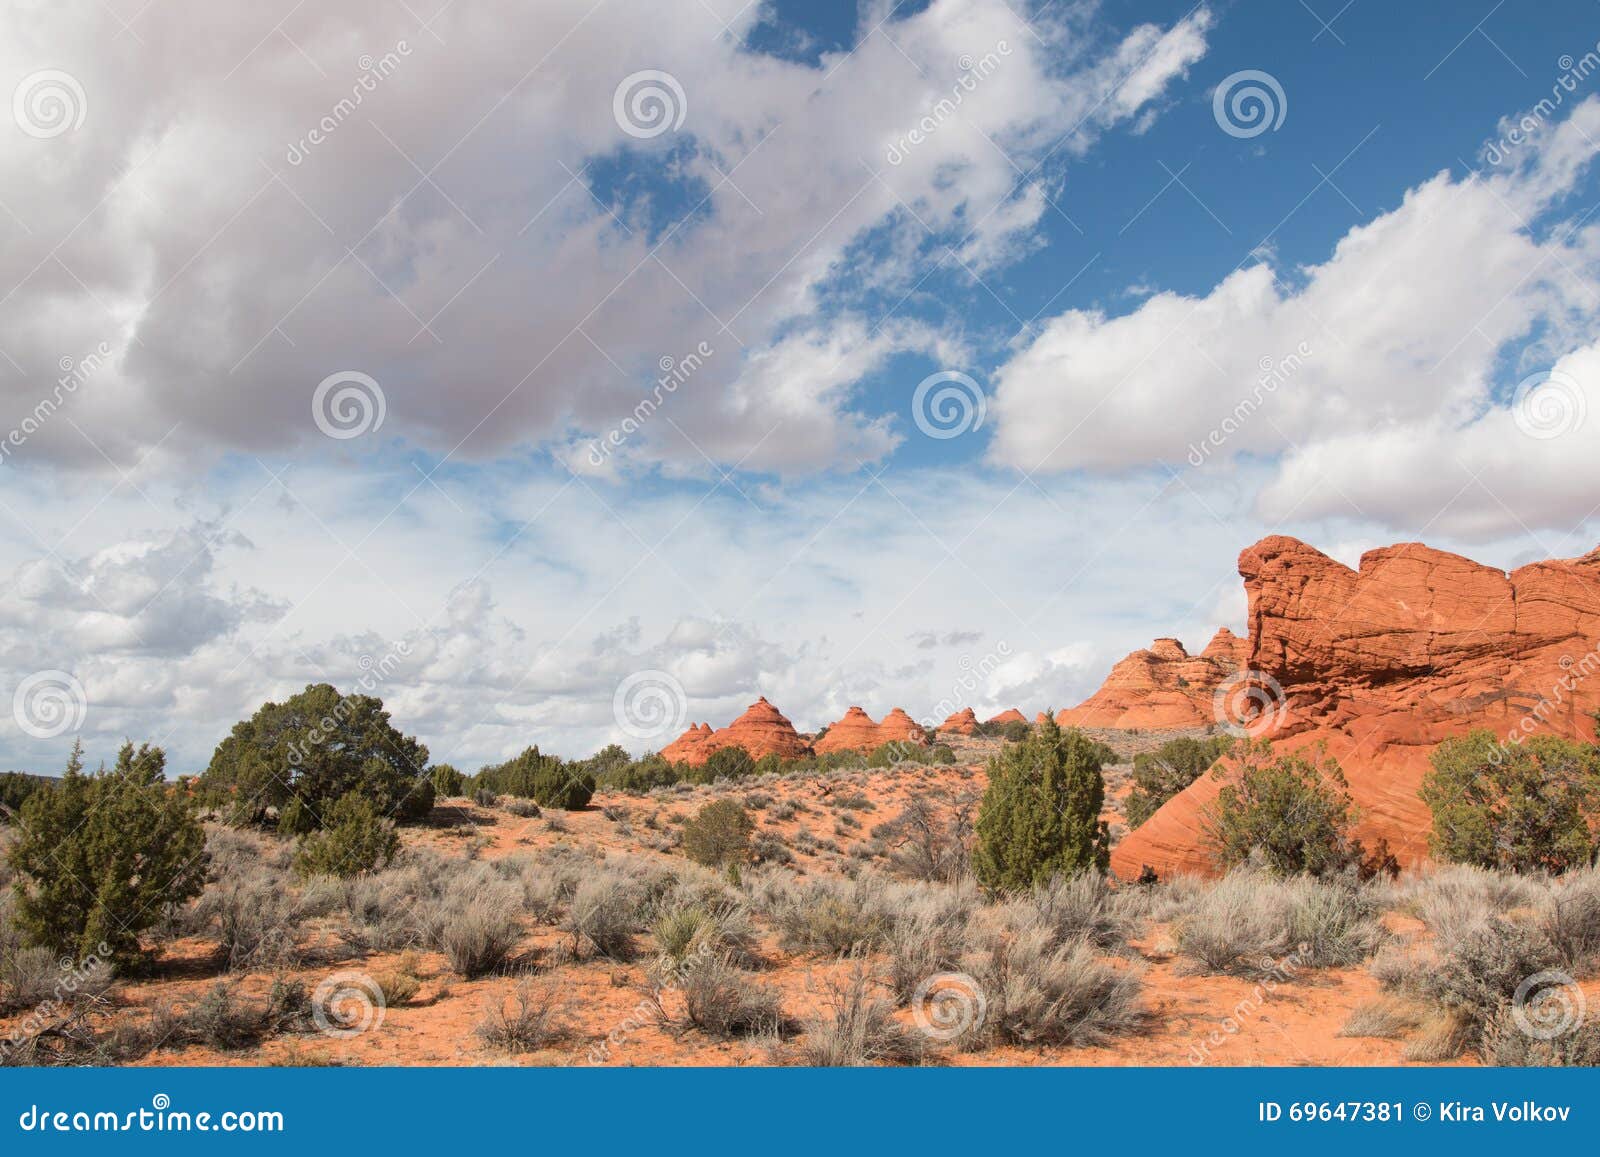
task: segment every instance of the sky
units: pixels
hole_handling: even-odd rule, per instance
[[[1076,704],[1124,654],[1170,635],[1197,651],[1219,626],[1245,626],[1237,553],[1267,534],[1293,534],[1352,566],[1373,547],[1417,540],[1501,567],[1588,553],[1600,540],[1600,231],[1600,8],[1593,4],[1250,2],[551,0],[528,6],[470,0],[3,0],[0,84],[13,95],[0,164],[0,684],[0,767],[57,771],[77,738],[94,762],[126,739],[162,744],[172,772],[199,771],[236,720],[315,681],[380,695],[400,727],[466,771],[535,745],[574,758],[616,741],[636,753],[661,748],[691,721],[726,723],[762,694],[809,730],[857,705],[924,718]]]

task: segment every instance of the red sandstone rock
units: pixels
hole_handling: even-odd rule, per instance
[[[878,726],[860,706],[851,706],[839,721],[829,726],[826,732],[814,745],[818,755],[847,750],[870,750],[875,746]]]
[[[784,759],[802,758],[813,751],[797,733],[788,719],[762,696],[742,715],[731,724],[713,732],[708,724],[693,727],[661,753],[668,759],[693,765],[703,764],[715,750],[735,746],[743,747],[752,757],[759,759],[768,754],[775,754]]]
[[[679,738],[662,750],[661,755],[672,762],[693,762],[689,757],[713,732],[709,723],[699,724],[691,723],[688,729]]]
[[[1159,638],[1147,649],[1134,652],[1115,665],[1102,687],[1084,703],[1057,714],[1057,721],[1064,726],[1155,729],[1172,729],[1204,726],[1215,722],[1213,702],[1217,688],[1241,669],[1249,645],[1223,627],[1199,655],[1190,656],[1178,639]]]
[[[947,734],[973,735],[977,733],[979,725],[974,710],[970,707],[961,711],[953,713],[936,729],[941,735]]]
[[[1011,708],[1000,713],[988,720],[988,724],[1004,724],[1012,722],[1027,722],[1026,716],[1016,708]]]
[[[1241,552],[1239,567],[1249,597],[1249,639],[1221,643],[1241,665],[1275,679],[1278,704],[1266,737],[1288,750],[1323,744],[1342,765],[1361,818],[1356,832],[1370,850],[1383,840],[1406,867],[1426,859],[1430,815],[1417,794],[1432,748],[1443,739],[1485,726],[1502,736],[1536,730],[1592,741],[1600,689],[1600,549],[1579,559],[1541,562],[1506,573],[1420,544],[1403,544],[1367,552],[1355,572],[1298,540],[1274,535]],[[1200,810],[1214,799],[1220,783],[1208,774],[1172,800],[1113,850],[1112,868],[1131,878],[1147,863],[1162,875],[1211,870],[1200,833]]]
[[[852,706],[841,720],[830,726],[814,747],[818,754],[850,750],[869,752],[882,744],[895,741],[925,743],[928,739],[923,729],[900,708],[893,709],[881,723],[876,723],[859,706]]]

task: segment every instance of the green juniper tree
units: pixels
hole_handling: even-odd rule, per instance
[[[31,795],[20,810],[19,837],[10,852],[9,863],[15,873],[16,923],[31,943],[80,959],[93,955],[125,966],[140,959],[139,933],[158,922],[166,905],[186,901],[203,891],[207,865],[204,831],[187,796],[164,779],[165,755],[161,748],[123,745],[113,768],[85,775],[80,745],[75,745],[63,779]]]
[[[989,781],[977,819],[978,846],[972,860],[979,882],[992,891],[1023,890],[1058,874],[1072,874],[1088,870],[1105,871],[1109,861],[1109,830],[1100,817],[1106,791],[1101,771],[1104,748],[1075,729],[1063,731],[1050,715],[1022,741],[1008,746],[989,762]]]

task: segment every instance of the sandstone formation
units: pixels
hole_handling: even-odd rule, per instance
[[[1063,726],[1154,729],[1202,727],[1215,722],[1213,702],[1217,688],[1244,667],[1249,643],[1222,627],[1199,655],[1191,656],[1176,638],[1159,638],[1147,649],[1135,651],[1116,664],[1101,688],[1081,705],[1059,712],[1056,720]]]
[[[1503,737],[1541,732],[1592,741],[1600,689],[1600,549],[1579,559],[1538,562],[1507,573],[1417,543],[1368,551],[1354,571],[1292,537],[1272,536],[1243,551],[1238,562],[1249,603],[1247,639],[1219,642],[1217,660],[1239,663],[1271,699],[1249,726],[1281,747],[1296,749],[1322,744],[1341,763],[1361,817],[1356,832],[1370,851],[1382,840],[1405,866],[1424,860],[1431,817],[1417,794],[1432,748],[1443,739],[1485,726]],[[1219,781],[1207,774],[1114,848],[1111,865],[1120,876],[1135,877],[1147,863],[1162,875],[1211,869],[1201,839],[1201,810],[1216,796]],[[1086,703],[1109,710],[1147,674],[1158,686],[1166,668],[1142,661]],[[1181,719],[1185,709],[1165,690],[1148,694],[1151,708]]]
[[[757,760],[772,753],[784,759],[803,758],[813,751],[798,734],[791,722],[762,696],[737,719],[726,727],[712,731],[708,723],[694,726],[661,753],[670,760],[696,765],[703,764],[714,751],[733,746],[742,747]]]
[[[986,721],[990,724],[997,724],[1002,725],[1012,722],[1028,723],[1026,716],[1016,708],[1012,708],[999,713]]]
[[[692,722],[689,727],[679,738],[662,750],[661,755],[671,762],[697,762],[690,758],[701,744],[714,733],[709,723],[696,724]]]
[[[893,709],[881,723],[875,723],[860,706],[851,706],[841,720],[830,726],[814,747],[818,754],[851,750],[869,752],[885,743],[898,741],[923,743],[927,741],[926,732],[900,708]]]
[[[942,735],[948,734],[973,735],[977,733],[979,724],[973,709],[971,707],[953,713],[938,726],[937,731]]]

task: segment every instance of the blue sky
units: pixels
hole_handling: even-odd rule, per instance
[[[367,0],[271,11],[185,2],[124,9],[87,1],[19,7],[0,68],[14,95],[0,212],[0,387],[13,437],[0,483],[0,666],[15,709],[0,721],[0,763],[53,767],[76,734],[97,754],[124,737],[163,741],[185,771],[259,702],[321,678],[349,688],[376,667],[394,716],[442,757],[470,767],[534,743],[573,756],[617,740],[638,752],[665,744],[691,719],[722,723],[764,693],[808,729],[859,703],[873,713],[1058,707],[1084,697],[1123,653],[1169,634],[1198,649],[1217,626],[1244,627],[1236,553],[1267,532],[1296,534],[1352,566],[1370,547],[1419,538],[1502,567],[1592,549],[1600,479],[1594,154],[1600,147],[1600,13],[1593,4],[1035,3],[822,4],[560,0],[529,11],[461,0],[428,12]],[[1256,84],[1274,107],[1270,129],[1219,114],[1214,97]],[[942,429],[925,404],[943,386],[966,396]]]

